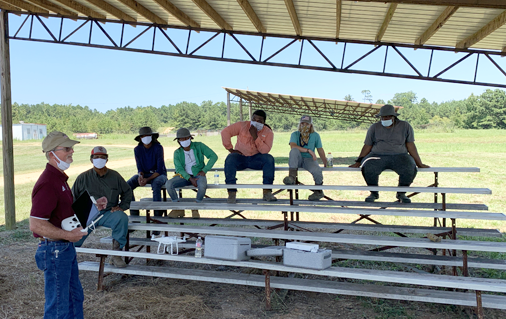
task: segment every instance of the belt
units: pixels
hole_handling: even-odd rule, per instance
[[[39,237],[40,242],[58,242],[67,243],[70,241],[64,240],[60,240],[50,239]]]

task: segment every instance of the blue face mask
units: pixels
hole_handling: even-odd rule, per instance
[[[381,120],[381,124],[385,127],[388,127],[392,125],[393,124],[393,120],[391,119],[389,120]]]

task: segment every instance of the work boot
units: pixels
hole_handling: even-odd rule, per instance
[[[290,167],[289,171],[289,175],[287,176],[283,179],[283,183],[286,185],[295,185],[297,180],[297,173],[298,169],[291,169]]]
[[[227,203],[230,204],[236,204],[237,200],[236,202],[236,193],[238,192],[234,191],[228,191],[228,196]]]
[[[373,202],[378,199],[379,199],[379,193],[375,191],[373,191],[373,193],[372,191],[368,197],[366,197],[365,202]]]
[[[272,190],[270,189],[263,189],[263,200],[266,201],[277,201],[277,198],[272,194]]]
[[[111,256],[110,263],[112,265],[118,268],[124,268],[128,266],[121,256]],[[117,241],[113,239],[112,249],[116,251],[122,251],[122,249],[120,247],[120,243]]]
[[[317,201],[324,197],[324,194],[322,190],[314,190],[312,194],[308,197],[308,200],[313,201]]]
[[[198,210],[192,210],[192,218],[195,219],[199,219],[200,217],[200,215]]]
[[[402,203],[411,203],[411,199],[407,197],[405,192],[398,192],[396,196],[397,199]]]
[[[169,213],[168,217],[171,218],[182,218],[186,215],[185,214],[184,210],[173,210]]]

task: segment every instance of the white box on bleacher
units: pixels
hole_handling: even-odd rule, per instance
[[[317,244],[306,243],[298,242],[287,242],[286,244],[286,248],[299,250],[311,252],[317,252],[319,249],[319,245]]]
[[[238,261],[243,260],[248,260],[250,257],[245,254],[247,250],[251,249],[251,239],[249,238],[236,237],[224,236],[206,236],[205,239],[204,256],[208,258],[212,258],[217,259]]]

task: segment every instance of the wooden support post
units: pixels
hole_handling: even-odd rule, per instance
[[[102,291],[103,289],[104,268],[105,264],[105,260],[107,257],[107,255],[97,255],[97,257],[100,257],[99,270],[98,274],[98,278],[97,291]]]
[[[463,276],[467,277],[469,276],[468,267],[468,259],[467,250],[463,250],[463,267],[462,272],[463,270]]]
[[[476,291],[476,300],[477,304],[476,308],[477,316],[478,319],[484,319],[483,309],[482,304],[482,296],[481,291]]]
[[[230,94],[231,93],[227,92],[227,126],[230,126],[231,125],[230,112]]]
[[[249,120],[251,120],[252,116],[252,103],[253,102],[249,101]]]
[[[8,18],[8,12],[1,9],[0,18],[0,69],[1,75],[0,79],[1,85],[1,107],[2,129],[2,146],[4,185],[3,189],[4,195],[5,225],[7,230],[14,230],[16,226],[15,208],[14,173],[13,150],[12,117],[11,83],[10,68],[10,60]]]
[[[240,121],[243,121],[243,110],[242,99],[241,97],[239,101],[240,113]]]
[[[269,311],[271,310],[271,298],[270,279],[270,271],[268,270],[263,270],[263,272],[265,276],[265,280],[266,306],[266,310]]]

